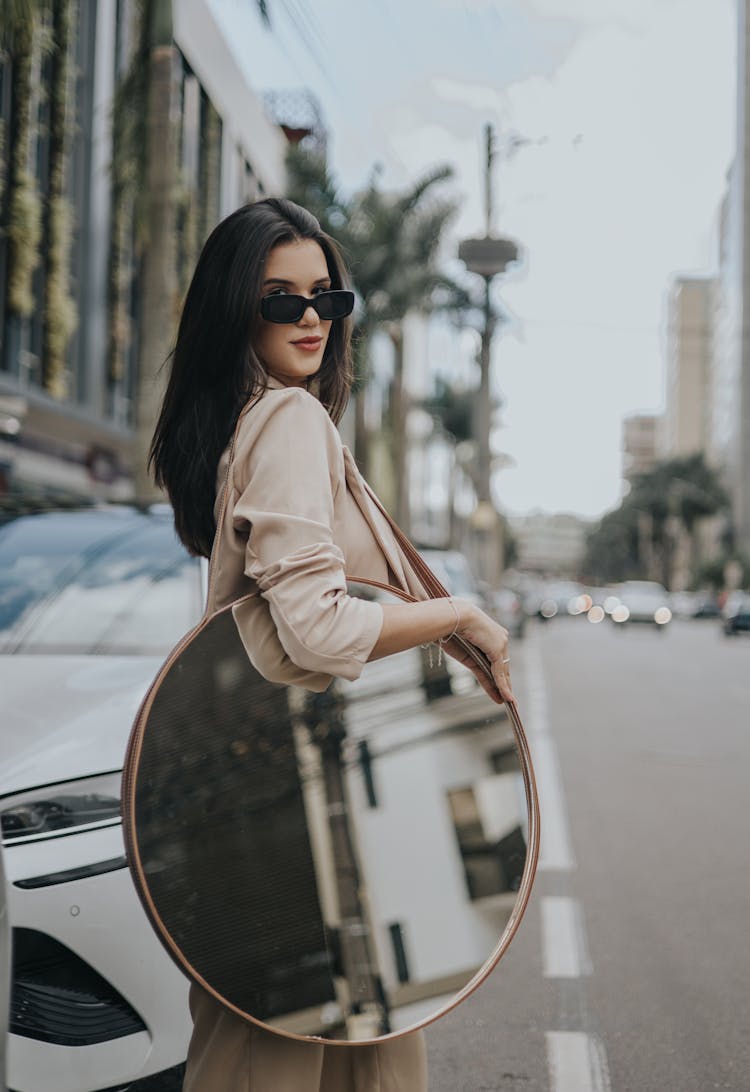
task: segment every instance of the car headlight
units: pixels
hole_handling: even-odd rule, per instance
[[[619,603],[613,610],[611,613],[611,617],[614,622],[623,623],[627,621],[630,616],[630,612],[628,608],[625,604]]]
[[[661,606],[655,611],[654,618],[655,622],[659,625],[667,624],[672,619],[672,612],[667,606]]]
[[[0,816],[3,844],[10,846],[25,842],[50,838],[116,824],[120,822],[120,787],[121,773],[119,771],[33,789],[0,798]]]

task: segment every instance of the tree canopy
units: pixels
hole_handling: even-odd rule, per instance
[[[699,520],[728,510],[729,499],[717,470],[708,464],[703,453],[662,460],[652,470],[635,476],[631,489],[618,508],[606,514],[588,537],[584,569],[590,577],[606,583],[657,575],[650,571],[657,564],[659,576],[667,586],[671,581],[673,544],[668,525],[670,517],[677,520],[694,546],[696,524]]]

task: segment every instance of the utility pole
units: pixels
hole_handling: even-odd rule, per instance
[[[477,434],[477,476],[476,481],[477,503],[471,523],[477,538],[479,567],[481,578],[490,585],[495,585],[503,570],[502,524],[492,501],[491,490],[492,454],[490,444],[492,406],[491,383],[491,352],[492,340],[497,324],[497,317],[492,307],[491,288],[493,279],[519,260],[519,246],[511,239],[493,235],[493,169],[496,156],[494,129],[488,123],[485,127],[485,235],[481,238],[465,239],[459,246],[459,258],[464,261],[468,270],[481,276],[484,282],[483,320],[479,361],[480,375],[475,417]]]

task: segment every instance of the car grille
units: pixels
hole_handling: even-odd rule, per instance
[[[13,930],[13,987],[9,1030],[14,1034],[53,1044],[72,1046],[92,1045],[146,1030],[145,1025],[133,1008],[107,981],[82,959],[58,941],[44,934],[33,930],[18,928]]]
[[[185,1062],[171,1068],[152,1075],[99,1090],[99,1092],[181,1092],[185,1071]],[[8,1088],[8,1092],[16,1091]]]

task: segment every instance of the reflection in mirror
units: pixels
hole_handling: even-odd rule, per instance
[[[216,615],[175,659],[152,698],[137,757],[133,812],[124,793],[130,855],[147,909],[187,970],[239,1011],[290,1034],[352,1040],[373,1039],[424,1022],[453,1001],[492,956],[514,907],[526,860],[528,813],[512,727],[504,707],[492,705],[470,672],[450,659],[438,663],[437,649],[415,649],[368,664],[357,682],[334,681],[322,694],[268,683],[249,664],[229,610]]]

